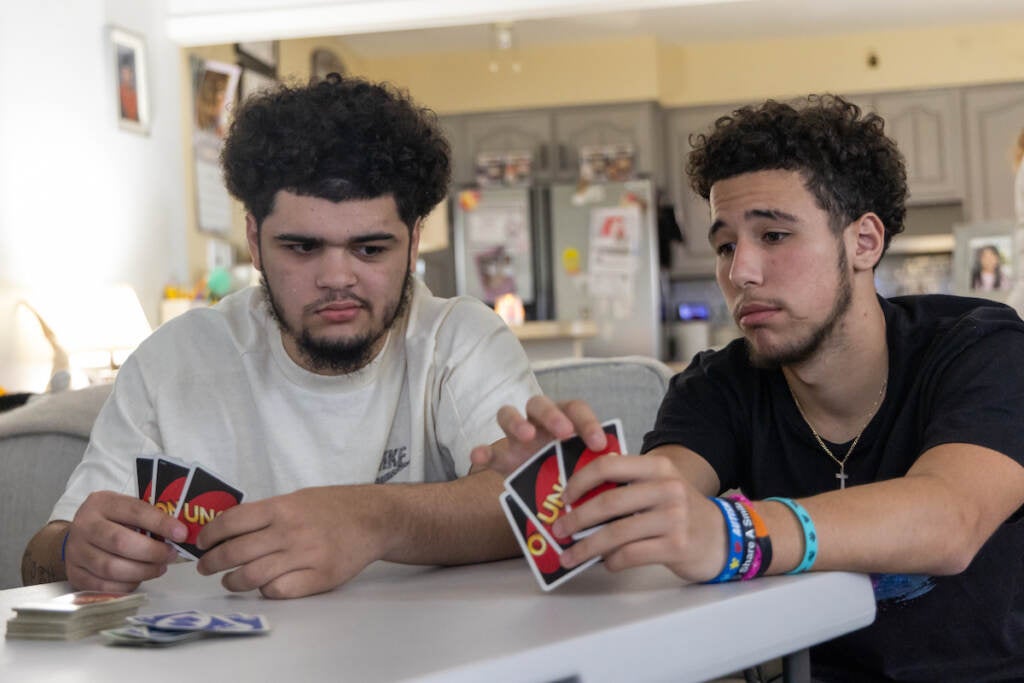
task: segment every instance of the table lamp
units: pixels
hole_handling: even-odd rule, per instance
[[[53,376],[50,383],[52,391],[67,387],[78,388],[86,383],[75,379],[83,374],[89,384],[110,381],[120,366],[128,356],[152,331],[138,298],[133,289],[125,284],[101,287],[56,291],[40,291],[32,293],[22,304],[34,314],[54,352]],[[70,382],[64,379],[62,373],[70,373]]]

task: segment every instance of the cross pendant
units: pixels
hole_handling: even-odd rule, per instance
[[[835,476],[840,482],[840,490],[845,489],[846,479],[847,481],[848,477],[842,469]]]

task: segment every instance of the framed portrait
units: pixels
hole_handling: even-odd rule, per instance
[[[142,36],[118,27],[108,27],[108,37],[111,54],[111,70],[114,74],[115,106],[120,128],[147,135],[150,127],[150,118],[145,43]]]
[[[954,225],[954,275],[956,292],[960,294],[1005,301],[1016,280],[1022,276],[1021,269],[1024,265],[1021,252],[1024,247],[1024,227],[1011,221]]]
[[[278,41],[255,41],[252,42],[235,43],[235,49],[239,64],[245,68],[259,71],[269,76],[276,75],[279,60],[278,53]]]

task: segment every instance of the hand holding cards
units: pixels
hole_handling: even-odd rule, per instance
[[[157,457],[136,457],[136,467],[139,498],[156,506],[169,515],[183,522],[188,529],[188,537],[181,543],[166,541],[176,548],[183,557],[195,560],[204,554],[196,545],[197,538],[204,525],[211,521],[224,511],[240,503],[244,496],[242,491],[228,484],[199,464],[188,465],[175,459],[159,456]]]
[[[550,527],[563,513],[566,507],[561,495],[567,481],[571,476],[598,457],[608,454],[621,454],[626,450],[620,420],[613,420],[602,424],[607,440],[606,448],[599,452],[591,451],[578,436],[559,442],[551,442],[534,454],[505,480],[506,493],[502,494],[500,500],[510,524],[539,584],[546,591],[557,587],[596,563],[601,558],[594,558],[572,569],[562,569],[559,559],[562,552],[579,540],[601,527],[596,527],[577,534],[572,538],[557,538]],[[577,507],[604,491],[619,485],[609,482],[590,491],[577,501]]]

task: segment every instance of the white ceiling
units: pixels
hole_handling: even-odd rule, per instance
[[[650,35],[670,44],[816,35],[1024,19],[1024,0],[625,0],[389,0],[168,0],[168,34],[182,45],[214,44],[234,41],[339,35],[358,53],[366,57],[491,48],[493,41],[493,22],[514,22],[515,42],[520,47],[570,41],[598,40]]]

